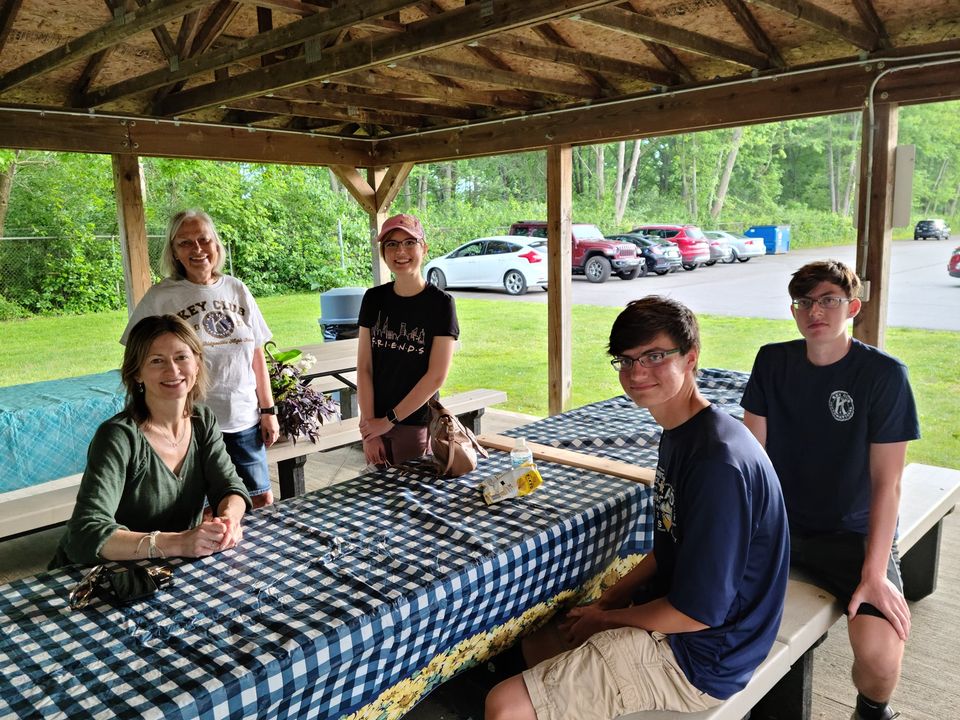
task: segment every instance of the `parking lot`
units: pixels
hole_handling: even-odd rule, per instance
[[[638,297],[655,293],[677,298],[699,313],[731,316],[791,319],[786,288],[792,272],[810,260],[834,258],[852,265],[855,261],[855,246],[851,245],[798,250],[756,258],[746,263],[721,264],[659,276],[653,274],[627,281],[613,277],[601,284],[590,283],[582,276],[573,276],[572,293],[574,303],[619,307]],[[960,279],[949,277],[946,268],[947,262],[959,239],[955,236],[947,241],[898,241],[893,243],[888,326],[959,331],[960,327]],[[524,295],[511,298],[502,292],[452,290],[454,297],[505,299],[521,302],[546,302],[547,293],[533,290]]]

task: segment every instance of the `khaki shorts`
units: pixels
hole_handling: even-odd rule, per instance
[[[609,720],[629,713],[647,710],[668,710],[684,712],[701,711],[718,705],[721,701],[700,691],[689,682],[677,664],[666,636],[660,633],[651,633],[635,628],[618,628],[596,634],[579,647],[549,659],[524,672],[523,678],[539,720]]]

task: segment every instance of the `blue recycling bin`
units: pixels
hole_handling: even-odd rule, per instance
[[[760,226],[753,226],[746,230],[744,234],[748,237],[759,238],[763,240],[766,250],[766,254],[782,254],[789,251],[790,241],[790,225],[762,225]]]

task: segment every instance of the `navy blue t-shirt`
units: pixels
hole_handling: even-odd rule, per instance
[[[657,565],[657,580],[668,587],[666,597],[674,608],[710,627],[699,632],[671,634],[670,644],[683,673],[696,688],[716,698],[725,699],[744,687],[770,650],[779,628],[789,570],[789,534],[784,504],[776,474],[762,447],[741,423],[711,405],[680,426],[662,433],[656,479],[654,551]]]
[[[375,417],[383,417],[402,400],[427,372],[434,337],[449,336],[456,340],[460,334],[454,300],[449,294],[428,283],[422,291],[415,296],[403,297],[394,293],[394,282],[367,289],[361,302],[358,324],[370,330],[371,342]],[[401,421],[407,425],[427,425],[430,419],[428,406],[424,405]]]
[[[741,402],[745,410],[767,419],[766,448],[780,479],[792,530],[806,535],[843,530],[867,535],[871,492],[869,453],[871,444],[910,441],[920,436],[916,409],[905,366],[898,359],[854,339],[846,356],[829,366],[816,366],[806,358],[806,343],[803,339],[761,347]]]

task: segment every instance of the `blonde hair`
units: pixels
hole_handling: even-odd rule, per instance
[[[186,272],[176,255],[175,241],[180,229],[185,222],[192,221],[197,221],[206,225],[217,249],[217,259],[213,272],[214,276],[220,276],[226,257],[226,253],[211,217],[204,211],[191,209],[178,212],[170,218],[167,231],[167,240],[163,248],[161,256],[161,269],[166,277],[182,279],[186,279]]]

